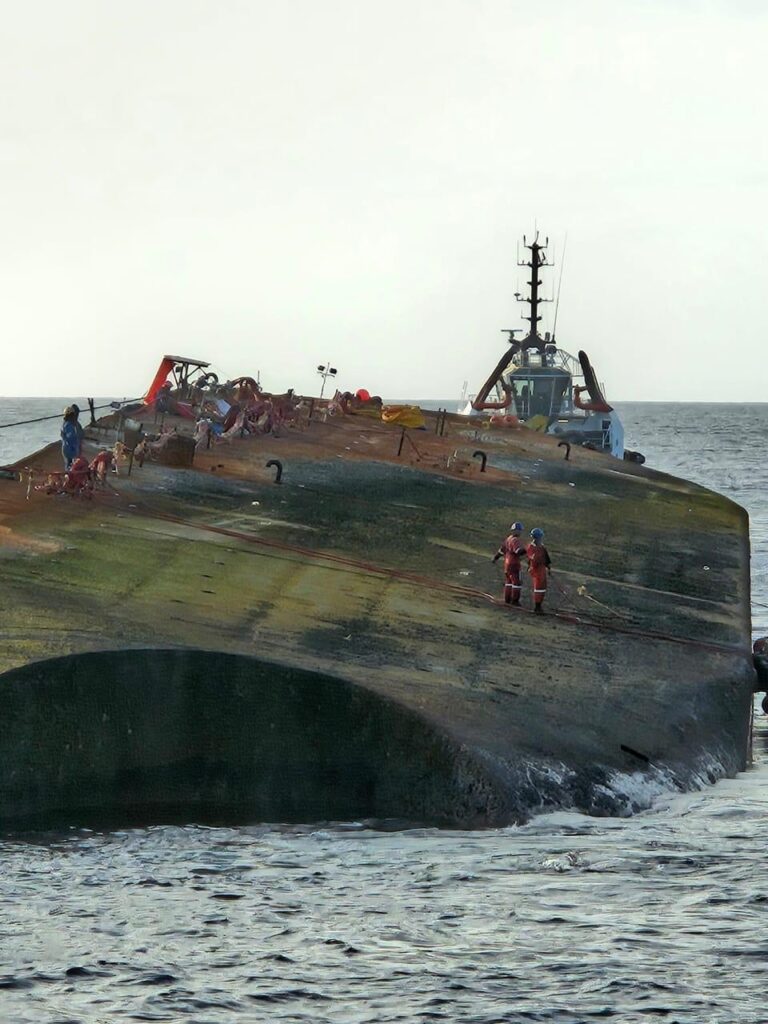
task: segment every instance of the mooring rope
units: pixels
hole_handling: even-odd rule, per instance
[[[58,413],[30,419],[0,424],[0,429],[4,429],[52,420],[61,419],[63,414]],[[143,395],[138,397],[130,399],[125,399],[118,403],[119,405],[130,404],[142,400]],[[113,403],[105,403],[105,404],[93,407],[93,411],[109,408],[114,408]]]

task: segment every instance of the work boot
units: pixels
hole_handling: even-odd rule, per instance
[[[537,604],[534,606],[534,610],[535,614],[539,614],[540,615],[544,614],[542,605],[541,604]]]
[[[510,603],[515,606],[520,606],[520,600],[521,599],[517,598],[516,599],[512,599]]]

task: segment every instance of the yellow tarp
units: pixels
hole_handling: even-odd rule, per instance
[[[400,406],[383,406],[381,414],[381,418],[383,422],[396,424],[400,426],[411,428],[419,428],[425,426],[425,419],[419,407],[402,405]]]
[[[532,417],[525,421],[524,426],[529,429],[536,431],[542,432],[546,431],[549,421],[548,417],[540,414]]]

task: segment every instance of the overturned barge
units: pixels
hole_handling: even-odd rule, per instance
[[[29,484],[60,465],[57,445],[18,465],[20,480],[1,482],[4,641],[0,655],[0,819],[5,827],[24,822],[80,824],[115,820],[396,818],[467,826],[517,822],[539,807],[572,806],[591,812],[628,812],[661,786],[691,787],[736,772],[747,764],[754,673],[749,650],[749,551],[746,513],[733,503],[705,489],[588,450],[574,449],[567,461],[555,437],[481,428],[456,415],[426,414],[426,430],[415,431],[348,414],[201,448],[187,467],[148,460],[128,476],[126,464],[88,499],[45,494]],[[492,554],[513,518],[544,525],[555,566],[546,618],[504,605]],[[109,423],[85,433],[93,453],[115,436]],[[182,436],[190,421],[165,414]]]
[[[243,377],[223,392],[203,361],[170,358],[171,388],[157,375],[144,406],[97,420],[85,431],[84,457],[117,469],[59,487],[60,447],[54,444],[17,464],[0,483],[0,542],[4,641],[0,650],[0,826],[6,828],[164,821],[383,819],[471,827],[519,822],[537,810],[568,806],[592,813],[630,813],[665,787],[695,788],[748,765],[754,673],[750,651],[748,521],[743,509],[711,491],[548,434],[479,417],[381,408],[366,396],[300,400],[291,393],[264,401],[257,382]],[[544,528],[554,567],[545,617],[503,604],[500,574],[490,559],[513,520]]]

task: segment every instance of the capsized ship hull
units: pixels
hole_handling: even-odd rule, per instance
[[[197,451],[191,468],[135,463],[88,500],[43,494],[27,484],[61,463],[57,445],[19,464],[22,481],[0,480],[4,642],[0,654],[0,821],[4,827],[158,820],[300,820],[390,818],[463,826],[496,825],[522,820],[537,809],[567,806],[595,813],[626,813],[666,786],[694,787],[747,765],[754,673],[749,652],[749,557],[747,516],[739,506],[703,488],[578,448],[567,462],[556,439],[528,431],[497,431],[456,416],[427,416],[427,431],[410,431],[352,414],[298,424],[280,435],[237,438]],[[545,618],[502,604],[500,571],[490,560],[513,518],[544,527],[554,566]],[[90,455],[115,435],[91,431]],[[282,482],[275,484],[273,459],[282,462]],[[170,416],[181,432],[194,426]]]

